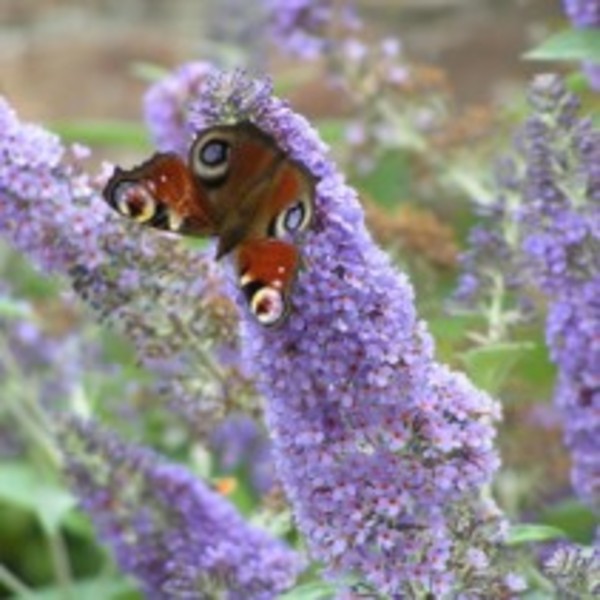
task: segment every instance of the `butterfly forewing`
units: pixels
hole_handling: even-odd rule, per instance
[[[150,160],[131,170],[117,169],[109,181],[104,191],[105,198],[110,205],[122,214],[140,223],[160,229],[173,231],[188,235],[210,235],[214,233],[214,218],[211,207],[184,161],[175,154],[156,154]]]
[[[278,147],[273,139],[248,121],[234,126],[219,126],[199,132],[190,152],[190,166],[209,195],[214,210],[219,240],[217,258],[224,256],[246,239],[279,236],[284,230],[275,227],[278,217],[283,217],[286,210],[301,201],[301,209],[304,218],[297,220],[298,229],[304,229],[310,222],[314,192],[313,178],[297,163],[293,161]],[[203,157],[211,154],[223,157],[221,164],[203,162]],[[219,143],[228,148],[226,152],[216,147]]]

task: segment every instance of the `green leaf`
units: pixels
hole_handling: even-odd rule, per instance
[[[507,545],[514,546],[532,542],[544,542],[568,537],[564,531],[556,527],[540,524],[519,524],[511,526],[508,536]]]
[[[49,127],[67,142],[78,142],[90,145],[116,145],[139,150],[148,150],[151,146],[148,134],[144,126],[135,122],[115,120],[72,120],[74,121],[55,122]]]
[[[67,515],[77,504],[76,499],[69,493],[55,482],[42,479],[38,471],[25,463],[13,462],[5,462],[0,467],[0,500],[19,506],[34,513],[48,535],[54,535]]]
[[[288,593],[279,596],[279,600],[328,600],[334,597],[335,593],[335,588],[330,584],[323,582],[312,582],[301,585]]]
[[[152,62],[136,61],[131,64],[130,69],[132,74],[137,78],[147,83],[153,83],[158,81],[169,75],[170,71],[165,67]]]
[[[471,349],[461,355],[468,373],[475,384],[493,394],[497,392],[511,370],[519,360],[536,348],[536,344],[529,342],[513,343],[507,342]]]
[[[327,144],[335,146],[344,140],[347,126],[347,122],[341,119],[327,118],[329,119],[322,119],[317,122],[317,127],[322,138]]]
[[[590,544],[594,537],[594,532],[598,524],[597,516],[591,510],[574,498],[570,498],[545,510],[540,514],[539,519],[548,525],[559,528],[567,533],[568,537],[574,541],[583,544]]]
[[[569,29],[558,33],[545,40],[542,44],[526,53],[523,57],[529,60],[557,60],[561,61],[574,60],[588,60],[594,62],[600,62],[600,30],[596,29]]]
[[[31,309],[28,303],[7,297],[0,296],[0,317],[10,319],[18,319],[27,318],[32,316]]]
[[[459,342],[465,339],[466,335],[470,330],[475,329],[482,319],[477,315],[454,315],[450,316],[443,314],[437,314],[428,320],[430,330],[438,342],[444,343],[445,342],[450,344]]]
[[[398,150],[391,150],[382,155],[372,171],[358,179],[357,183],[359,188],[364,191],[380,206],[391,208],[398,206],[402,199],[410,196],[411,171],[410,171],[406,152]]]
[[[133,584],[124,579],[111,579],[103,576],[103,578],[83,580],[75,582],[70,586],[71,593],[71,597],[80,600],[96,600],[100,598],[107,600],[113,600],[121,597],[126,594],[132,598],[141,598],[138,594],[132,595],[128,594],[134,590]],[[31,596],[27,596],[32,600],[64,600],[65,596],[65,590],[57,586],[53,586],[35,592]]]

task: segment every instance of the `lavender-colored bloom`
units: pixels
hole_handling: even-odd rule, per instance
[[[194,132],[189,128],[186,118],[188,110],[188,103],[194,98],[198,96],[203,81],[214,69],[209,63],[197,61],[184,64],[149,88],[144,98],[144,115],[156,146],[162,151],[167,152],[172,151],[186,157]]]
[[[527,169],[521,213],[523,225],[523,251],[530,267],[530,273],[549,300],[546,335],[552,358],[559,368],[555,400],[564,417],[565,440],[572,454],[574,487],[581,497],[595,506],[600,506],[600,359],[600,170],[600,134],[588,120],[577,119],[577,103],[557,78],[538,77],[532,86],[531,103],[535,112],[526,124],[521,140],[521,147]]]
[[[572,21],[576,27],[585,28],[600,26],[600,3],[596,0],[563,0],[564,9],[566,14]]]
[[[546,574],[554,583],[560,593],[560,598],[571,600],[591,599],[600,597],[600,545],[585,547],[563,542],[557,546],[549,557],[544,562],[544,570]]]
[[[255,492],[262,495],[268,492],[272,489],[274,482],[273,464],[271,454],[271,445],[265,432],[261,430],[255,420],[244,414],[232,414],[217,427],[210,438],[210,446],[216,457],[220,469],[226,472],[235,472],[241,470],[247,470],[250,482]]]
[[[166,381],[161,387],[177,412],[182,413],[197,435],[204,435],[238,402],[251,407],[257,407],[256,393],[234,359],[219,365],[220,355],[237,356],[237,310],[226,295],[224,282],[211,255],[205,251],[191,250],[181,240],[139,227],[116,215],[101,198],[100,191],[106,180],[106,171],[97,178],[88,177],[81,166],[81,148],[66,149],[55,136],[40,127],[21,122],[6,101],[0,101],[0,233],[46,272],[53,271],[69,278],[76,290],[96,311],[99,317],[109,321],[133,341],[143,364]],[[159,87],[153,98],[176,105],[153,114],[174,114],[183,107],[177,104],[179,96],[160,93]],[[197,65],[178,74],[188,83],[191,73],[199,74],[206,66]],[[157,133],[165,130],[164,121],[154,120]],[[173,83],[165,88],[174,89],[178,86]]]
[[[4,281],[0,285],[0,298],[19,307],[18,312],[0,316],[0,384],[5,386],[0,395],[12,398],[6,402],[8,410],[13,402],[22,402],[20,395],[27,398],[29,402],[34,399],[40,407],[49,409],[66,408],[75,391],[81,384],[85,371],[107,367],[100,357],[98,345],[91,339],[84,339],[76,323],[77,309],[66,299],[55,298],[45,303],[33,304],[23,299],[17,299],[9,284]],[[21,384],[15,388],[15,383],[20,380]]]
[[[9,239],[16,248],[32,257],[39,266],[45,270],[64,272],[78,258],[93,267],[102,259],[95,232],[102,217],[101,201],[93,194],[92,183],[82,170],[79,158],[80,154],[77,148],[65,149],[56,136],[35,125],[22,124],[6,101],[0,97],[0,204],[0,233]],[[56,238],[59,230],[63,233]]]
[[[329,0],[293,0],[289,1],[273,0],[265,0],[271,26],[273,40],[279,48],[291,54],[306,58],[314,58],[322,54],[327,44],[326,35],[326,29],[330,25],[334,12],[333,2]]]
[[[600,504],[600,320],[600,134],[589,120],[577,118],[578,103],[558,78],[547,75],[534,79],[529,98],[532,113],[516,135],[514,153],[504,163],[511,166],[498,181],[497,201],[487,208],[491,218],[478,229],[475,239],[495,239],[495,244],[475,243],[466,257],[476,257],[464,264],[463,289],[471,291],[487,281],[508,289],[516,281],[521,284],[516,288],[522,296],[527,292],[523,283],[536,286],[548,300],[546,339],[558,371],[555,400],[564,420],[565,440],[572,454],[573,464],[572,478],[576,492],[594,507]]]
[[[235,600],[267,600],[290,587],[303,567],[301,557],[263,531],[246,523],[230,503],[195,477],[182,466],[167,463],[149,450],[128,445],[109,432],[73,417],[60,422],[59,435],[65,457],[66,471],[85,511],[91,516],[99,535],[112,549],[121,568],[136,577],[143,587],[147,597],[157,599],[178,598],[199,599],[217,596]]]
[[[522,246],[528,261],[531,275],[548,296],[556,297],[593,279],[600,270],[600,259],[598,222],[600,218],[600,134],[588,120],[577,118],[578,103],[575,97],[567,93],[559,79],[548,76],[539,76],[533,83],[530,96],[530,101],[533,112],[520,133],[517,142],[526,166],[522,189],[523,199],[519,215],[523,223]]]
[[[459,258],[461,269],[457,287],[449,304],[451,311],[466,311],[483,317],[487,331],[481,337],[487,343],[496,343],[505,339],[511,327],[532,317],[531,305],[525,295],[520,293],[528,284],[528,274],[524,272],[522,250],[523,227],[519,215],[522,193],[521,187],[525,169],[521,161],[512,156],[506,156],[496,162],[494,172],[495,190],[486,198],[476,198],[475,210],[482,221],[469,232],[467,249]]]
[[[337,34],[342,30],[353,31],[357,29],[362,25],[357,17],[353,3],[338,5],[332,0],[264,0],[273,41],[279,50],[304,59],[314,59],[335,48],[330,37],[335,26]]]
[[[304,164],[317,180],[315,224],[299,245],[306,267],[300,271],[292,297],[292,311],[287,321],[275,331],[260,327],[242,308],[246,357],[268,402],[266,410],[278,473],[314,557],[325,562],[334,575],[355,573],[380,593],[409,597],[425,590],[440,596],[459,590],[507,590],[494,569],[460,573],[456,565],[465,564],[467,553],[475,546],[492,558],[494,544],[499,541],[497,509],[481,501],[481,491],[498,467],[492,422],[499,417],[499,406],[462,376],[434,362],[432,338],[415,313],[412,289],[406,277],[393,268],[388,257],[374,246],[364,226],[362,211],[356,196],[328,158],[326,148],[308,123],[271,94],[271,86],[238,73],[208,78],[192,119],[194,127],[206,127],[237,115],[237,119],[250,119],[273,137],[290,156]]]
[[[565,442],[571,453],[573,486],[580,497],[597,509],[600,505],[600,276],[587,287],[568,293],[550,305],[546,335],[552,358],[559,368],[555,397],[557,405],[563,416]]]

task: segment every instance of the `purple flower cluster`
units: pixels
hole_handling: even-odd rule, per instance
[[[180,465],[168,464],[149,450],[128,445],[112,434],[92,424],[68,417],[59,423],[58,430],[68,475],[85,511],[90,515],[100,536],[112,549],[121,568],[139,580],[147,597],[156,599],[225,597],[232,600],[269,600],[290,587],[304,566],[301,557],[264,531],[247,524],[229,502],[208,487]]]
[[[578,103],[575,97],[567,92],[559,79],[551,76],[538,76],[531,85],[530,104],[533,112],[516,139],[526,168],[522,191],[523,199],[520,214],[523,225],[523,251],[528,260],[532,276],[548,297],[556,297],[594,279],[600,271],[599,229],[600,209],[600,134],[588,119],[577,119]]]
[[[262,495],[268,493],[274,486],[274,467],[271,457],[271,445],[265,432],[260,429],[256,421],[244,414],[239,413],[231,415],[216,427],[210,438],[210,446],[217,459],[219,468],[226,472],[238,472],[242,470],[247,470],[249,479],[253,489],[257,494]]]
[[[600,292],[600,282],[598,278],[594,283],[565,295],[550,305],[546,335],[553,360],[559,367],[555,398],[564,420],[565,443],[571,452],[573,486],[581,498],[597,509],[600,505]]]
[[[148,89],[144,99],[144,115],[151,132],[155,144],[159,150],[166,152],[175,152],[186,157],[193,135],[193,130],[190,130],[186,117],[188,110],[188,104],[192,98],[198,97],[203,80],[213,71],[213,67],[208,63],[202,62],[190,62],[179,67],[171,74],[163,78]]]
[[[560,543],[544,563],[545,574],[554,582],[562,598],[577,600],[584,598],[595,598],[600,597],[600,544],[590,547],[585,547],[567,543]]]
[[[15,247],[29,256],[44,270],[64,272],[77,260],[84,261],[92,267],[100,263],[102,254],[95,234],[106,210],[101,201],[94,193],[91,180],[84,174],[80,160],[86,154],[86,150],[77,146],[67,149],[63,147],[58,137],[35,125],[22,124],[6,101],[0,97],[0,204],[0,234],[8,238]]]
[[[289,2],[278,0],[265,0],[273,37],[278,47],[304,59],[322,58],[326,77],[329,82],[342,97],[352,105],[354,116],[347,130],[348,153],[347,168],[363,173],[372,169],[378,157],[389,148],[407,148],[411,151],[423,152],[425,148],[423,136],[439,128],[441,116],[439,91],[427,86],[426,93],[418,93],[416,98],[410,96],[420,84],[416,81],[416,69],[409,68],[401,50],[401,43],[396,38],[385,38],[378,44],[364,35],[364,27],[353,2],[345,2],[296,0]]]
[[[597,0],[563,0],[564,11],[573,24],[576,28],[585,29],[591,28],[596,29],[600,28],[600,2]],[[596,63],[584,62],[583,69],[593,90],[600,90],[600,65]]]
[[[80,167],[81,149],[65,150],[57,138],[39,127],[21,123],[3,100],[0,104],[0,153],[3,159],[0,168],[0,232],[39,266],[70,278],[79,294],[103,317],[118,325],[135,343],[142,363],[167,381],[166,390],[197,435],[207,433],[218,419],[241,403],[245,408],[256,409],[257,395],[249,379],[239,369],[236,307],[224,293],[225,285],[213,260],[204,251],[192,250],[182,242],[130,224],[114,215],[100,198],[99,189],[107,177],[90,180]],[[67,419],[65,434],[57,438],[69,447],[69,466],[75,487],[105,539],[113,545],[123,567],[142,579],[150,597],[201,597],[213,588],[229,590],[229,598],[271,598],[290,585],[300,569],[298,558],[264,533],[246,526],[230,506],[179,467],[163,465],[150,453],[128,449],[111,435],[96,433],[95,427]],[[18,341],[36,343],[36,332],[27,327],[19,332]]]
[[[499,461],[493,448],[494,422],[500,416],[497,403],[473,387],[465,377],[434,362],[432,338],[415,313],[412,289],[406,277],[393,268],[388,257],[374,246],[364,226],[363,215],[355,191],[348,187],[327,156],[327,149],[305,119],[293,113],[285,103],[273,97],[268,83],[250,80],[241,73],[214,75],[205,81],[201,98],[190,118],[194,127],[200,128],[233,118],[250,119],[272,136],[290,156],[304,164],[318,181],[315,223],[300,247],[306,267],[299,274],[292,299],[292,314],[278,330],[265,330],[248,317],[243,320],[244,353],[268,402],[266,409],[277,469],[301,529],[315,558],[325,562],[334,576],[355,574],[380,593],[410,596],[419,592],[443,595],[462,590],[508,590],[508,585],[489,564],[498,538],[500,517],[494,506],[481,500],[481,490],[489,483]],[[481,557],[466,572],[457,567],[476,554]]]
[[[491,218],[475,234],[475,243],[467,256],[461,290],[477,288],[478,294],[490,289],[491,282],[508,289],[516,287],[522,296],[533,283],[548,299],[546,336],[552,359],[558,367],[556,402],[563,415],[566,442],[572,454],[574,487],[581,497],[597,507],[600,500],[600,307],[598,300],[600,294],[600,133],[589,120],[578,118],[578,103],[557,77],[546,75],[534,79],[529,99],[532,113],[516,135],[513,155],[506,160],[505,176],[498,179],[497,201],[487,208]],[[495,243],[480,243],[481,238]]]
[[[332,20],[334,16],[334,0],[264,0],[270,23],[272,38],[278,48],[290,54],[305,58],[315,58],[323,54],[328,45],[327,32],[332,25]]]
[[[476,210],[484,221],[470,231],[468,238],[468,249],[459,257],[461,272],[457,287],[449,304],[450,311],[460,312],[465,310],[484,318],[486,331],[482,338],[491,343],[502,341],[510,328],[531,315],[530,307],[525,297],[519,294],[528,281],[523,271],[521,244],[522,226],[518,217],[520,206],[520,187],[521,165],[510,156],[497,162],[495,176],[497,192],[494,197],[476,205]],[[494,223],[493,228],[489,227],[489,223]]]
[[[67,275],[77,291],[96,311],[100,317],[109,321],[133,341],[143,364],[156,374],[169,376],[163,387],[175,410],[185,416],[187,422],[195,426],[197,435],[205,435],[224,414],[238,402],[254,409],[258,400],[251,384],[241,371],[237,357],[237,311],[226,295],[222,277],[209,253],[190,249],[181,241],[132,224],[113,213],[99,195],[107,172],[94,179],[85,174],[80,160],[85,151],[78,147],[66,149],[55,136],[40,127],[21,122],[5,100],[0,100],[0,233],[43,270]],[[172,116],[183,107],[179,103],[182,93],[167,93],[178,87],[163,84],[150,93],[149,113],[154,115],[155,133],[163,141],[178,125]],[[191,75],[198,78],[205,67],[195,66],[178,73],[189,84]],[[213,349],[230,358],[221,364]],[[185,89],[193,93],[197,89],[189,85]]]
[[[575,26],[583,28],[600,26],[600,3],[596,0],[563,0],[564,9],[566,14],[573,22]]]
[[[566,90],[558,78],[542,75],[532,85],[531,102],[534,113],[526,123],[521,139],[521,148],[527,168],[524,184],[521,214],[524,229],[522,247],[533,279],[549,299],[546,335],[552,358],[559,368],[556,401],[564,416],[565,440],[572,454],[574,487],[581,496],[596,507],[600,507],[600,304],[598,300],[600,296],[600,132],[594,129],[590,121],[577,118],[577,101]]]
[[[42,406],[52,410],[68,406],[72,394],[81,383],[85,372],[101,364],[97,346],[90,340],[84,341],[78,329],[72,326],[70,331],[51,331],[48,323],[30,306],[28,317],[8,321],[0,320],[0,332],[4,341],[0,346],[0,371],[3,379],[19,377],[35,390],[36,401]],[[5,361],[11,366],[6,374],[3,369]],[[9,353],[11,358],[5,357],[5,353]],[[67,304],[62,307],[68,311]]]

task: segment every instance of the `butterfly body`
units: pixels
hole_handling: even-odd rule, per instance
[[[268,326],[280,324],[287,315],[291,291],[300,263],[300,257],[296,243],[298,235],[310,225],[314,210],[315,181],[313,177],[298,163],[290,159],[271,137],[249,122],[234,125],[213,127],[199,132],[191,148],[187,163],[176,154],[160,153],[134,169],[128,170],[117,169],[104,190],[104,198],[119,213],[140,223],[156,228],[186,235],[218,238],[217,259],[232,253],[237,267],[239,282],[252,312],[261,324]]]

